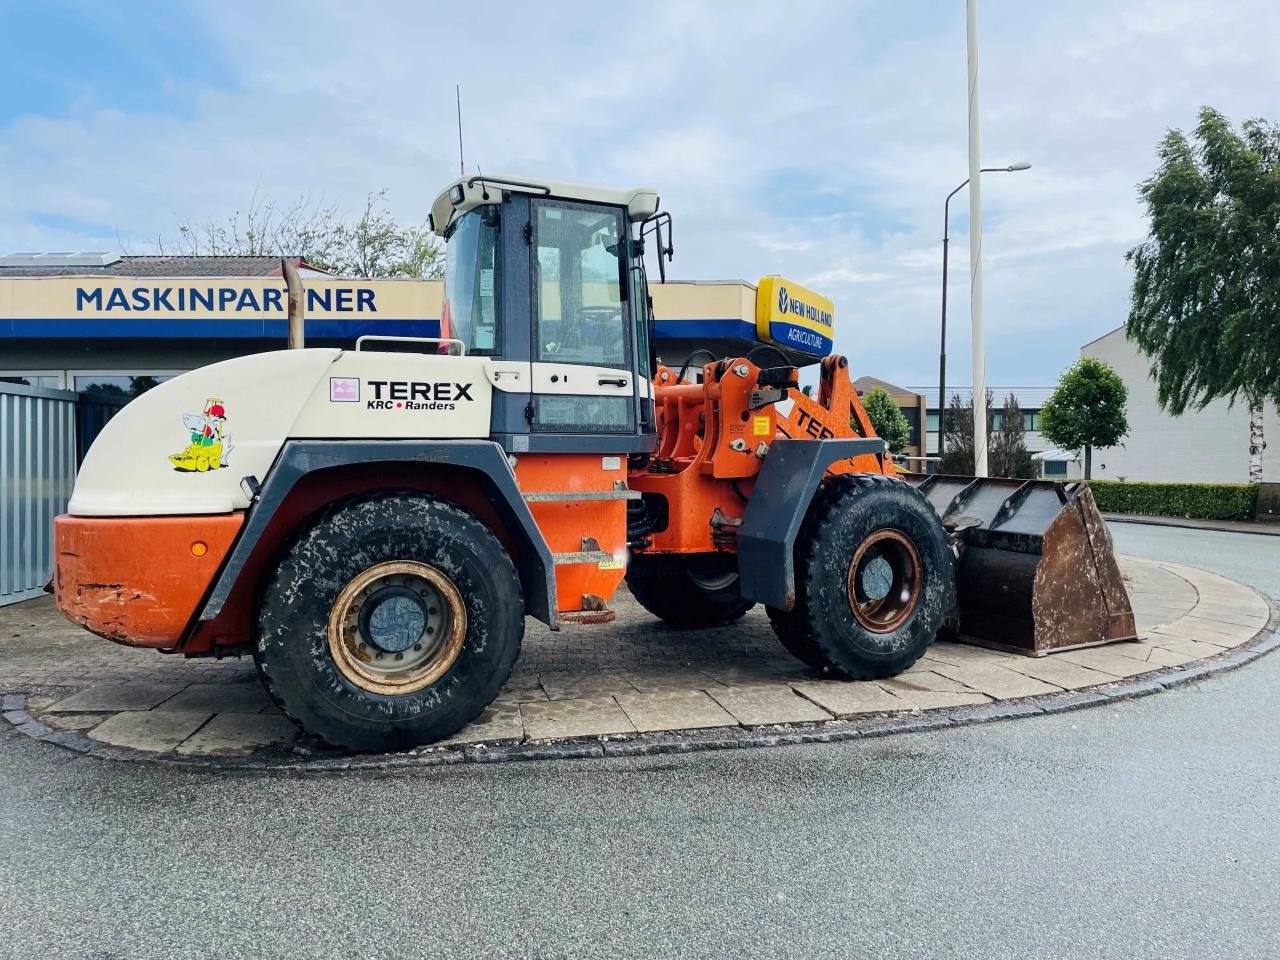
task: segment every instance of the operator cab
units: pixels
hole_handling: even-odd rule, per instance
[[[661,229],[671,219],[657,213],[659,198],[654,189],[611,190],[558,182],[478,175],[456,179],[432,204],[431,227],[448,245],[441,337],[460,339],[467,353],[493,357],[495,371],[492,437],[510,452],[558,452],[641,453],[653,449],[653,423],[651,314],[643,258],[643,236],[657,232],[662,254]]]

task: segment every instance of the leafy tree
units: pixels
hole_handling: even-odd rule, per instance
[[[387,208],[387,190],[369,194],[358,218],[346,220],[336,206],[318,205],[305,196],[284,205],[255,193],[244,211],[237,210],[224,218],[198,222],[180,220],[176,241],[169,243],[159,237],[155,252],[189,255],[266,255],[299,256],[310,265],[339,275],[356,277],[438,279],[444,276],[444,251],[425,225],[403,225],[394,219]]]
[[[1025,431],[1021,406],[1014,394],[1010,393],[1006,398],[1001,414],[999,426],[993,431],[989,431],[989,459],[990,475],[1000,477],[1030,479],[1034,476],[1034,464],[1025,444]]]
[[[1128,395],[1127,387],[1119,376],[1107,363],[1091,358],[1082,358],[1064,372],[1054,392],[1042,408],[1040,418],[1041,432],[1050,442],[1063,449],[1076,450],[1084,448],[1084,478],[1091,479],[1091,452],[1093,447],[1109,447],[1118,444],[1129,431],[1125,411]]]
[[[878,387],[869,391],[860,399],[877,435],[886,442],[890,452],[894,454],[901,453],[910,441],[910,426],[901,410],[889,394],[882,388]]]
[[[943,453],[939,465],[940,473],[969,476],[974,474],[975,467],[973,421],[974,417],[972,398],[967,402],[963,402],[959,394],[953,394],[943,417],[942,428]],[[986,408],[988,412],[988,445],[990,454],[990,412],[992,408],[991,393],[988,389]]]
[[[1268,399],[1280,405],[1280,125],[1258,119],[1245,120],[1238,133],[1221,113],[1206,106],[1200,110],[1193,144],[1181,130],[1169,130],[1160,145],[1158,169],[1140,188],[1150,221],[1149,238],[1126,254],[1135,271],[1126,334],[1150,359],[1161,407],[1178,416],[1190,406],[1201,409],[1216,398],[1244,399],[1250,417],[1249,476],[1252,483],[1262,480],[1263,406]]]

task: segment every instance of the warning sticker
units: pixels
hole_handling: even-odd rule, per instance
[[[767,416],[756,416],[753,420],[753,434],[756,436],[768,436],[772,431],[771,422],[771,418]]]

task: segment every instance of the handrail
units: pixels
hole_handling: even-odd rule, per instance
[[[451,348],[450,355],[466,356],[466,344],[462,340],[455,338],[439,338],[378,335],[366,335],[357,338],[355,348],[358,352],[362,350],[362,346],[366,341],[427,343],[439,345],[446,344],[452,348],[455,344],[458,350],[455,354]]]

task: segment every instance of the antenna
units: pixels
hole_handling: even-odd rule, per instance
[[[462,121],[460,94],[460,85],[455,85],[459,150],[460,175],[465,177],[465,167],[463,157],[463,144]]]

